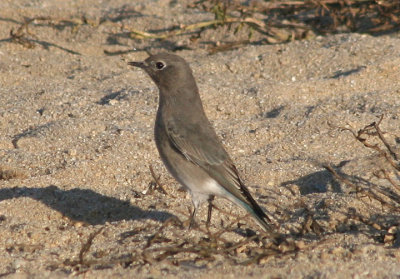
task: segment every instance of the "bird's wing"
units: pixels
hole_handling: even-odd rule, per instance
[[[187,125],[182,121],[169,121],[166,126],[168,137],[175,148],[176,148],[190,161],[202,167],[209,165],[218,165],[222,164],[229,159],[229,156],[223,147],[213,129],[209,123],[199,123]],[[182,124],[186,126],[182,128]]]
[[[200,167],[237,199],[246,205],[249,206],[260,215],[268,218],[255,201],[244,184],[242,182],[235,166],[223,146],[211,125],[208,121],[203,121],[201,125],[197,124],[186,125],[181,122],[176,122],[170,121],[166,126],[169,139],[172,145],[187,159]],[[180,124],[185,125],[184,129],[178,129]]]

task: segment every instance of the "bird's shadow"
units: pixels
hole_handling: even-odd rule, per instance
[[[107,222],[111,222],[123,220],[134,220],[149,219],[162,222],[174,216],[169,213],[156,210],[144,210],[131,204],[127,201],[123,201],[116,198],[110,197],[97,193],[92,190],[75,188],[70,190],[65,190],[53,185],[43,188],[34,188],[22,187],[4,188],[0,189],[0,202],[4,200],[24,197],[28,197],[41,202],[72,220],[84,222],[91,225],[105,224]]]
[[[285,187],[289,185],[294,184],[298,186],[300,191],[300,195],[307,195],[313,193],[324,193],[330,191],[338,193],[342,193],[343,191],[339,183],[328,170],[321,170],[323,171],[318,171],[301,177],[295,180],[288,180],[280,184]],[[350,161],[341,161],[338,165],[334,166],[338,171]]]

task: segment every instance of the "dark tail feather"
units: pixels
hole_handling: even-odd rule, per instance
[[[236,174],[240,185],[240,190],[243,195],[244,199],[244,200],[239,199],[235,197],[239,203],[245,209],[253,216],[261,227],[267,232],[273,232],[273,227],[272,225],[267,223],[267,221],[271,223],[271,219],[269,218],[258,204],[254,199],[247,188],[242,182],[236,167],[232,166],[232,168]]]
[[[271,222],[270,218],[266,215],[259,205],[253,200],[254,204],[253,203],[249,204],[243,203],[244,202],[240,201],[244,209],[252,215],[260,226],[267,232],[273,232],[274,230],[272,225],[266,222]]]

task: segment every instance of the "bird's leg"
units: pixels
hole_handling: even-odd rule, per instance
[[[208,213],[207,217],[206,226],[209,227],[211,220],[212,214],[212,210],[213,206],[212,203],[214,199],[215,196],[211,195],[208,199]]]
[[[194,208],[191,214],[190,218],[189,229],[191,229],[197,226],[195,219],[196,211],[197,211],[197,207],[195,205]]]

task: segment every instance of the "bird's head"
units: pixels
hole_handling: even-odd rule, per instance
[[[187,62],[182,58],[176,55],[167,53],[159,53],[161,54],[152,55],[142,62],[128,62],[129,65],[141,68],[149,75],[160,89],[168,88],[169,89],[173,89],[176,87],[188,85],[194,83],[194,79],[190,68]]]

